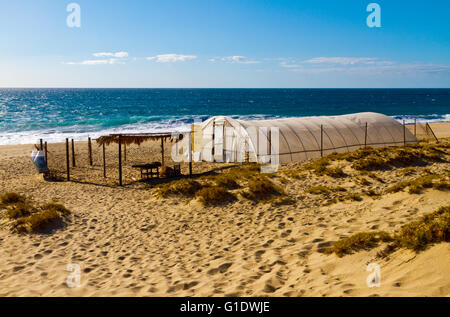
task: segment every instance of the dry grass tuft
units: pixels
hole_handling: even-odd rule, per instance
[[[428,188],[435,187],[436,189],[445,190],[445,185],[436,185],[433,181],[436,179],[440,179],[440,184],[447,182],[441,176],[433,174],[425,175],[412,180],[400,182],[390,187],[386,191],[386,193],[393,193],[401,191],[409,186],[409,193],[413,194],[417,194],[421,193],[423,189]]]
[[[9,219],[15,219],[23,217],[28,216],[34,212],[35,212],[35,207],[29,202],[20,202],[15,204],[7,206],[7,215]]]
[[[266,177],[260,177],[249,181],[248,186],[248,192],[243,192],[242,195],[246,198],[255,201],[264,201],[269,199],[274,196],[278,196],[285,195],[284,190],[280,187],[276,185]]]
[[[416,250],[416,251],[425,249],[427,245],[434,243],[445,242],[450,242],[450,206],[445,206],[432,213],[425,215],[417,221],[404,225],[396,238],[398,246],[410,249]]]
[[[423,250],[430,244],[444,242],[450,242],[450,206],[444,206],[433,212],[422,217],[418,220],[405,225],[401,229],[399,233],[392,237],[391,235],[383,231],[379,232],[364,232],[355,234],[347,238],[342,239],[338,241],[331,247],[325,250],[324,253],[330,254],[334,252],[338,257],[363,249],[368,250],[378,246],[380,242],[393,242],[388,249],[388,253],[395,251],[398,248],[404,248],[411,249],[417,252]],[[386,255],[386,250],[382,254]]]
[[[221,187],[215,186],[207,186],[197,191],[195,195],[204,206],[213,206],[222,205],[236,200],[235,195],[229,192],[225,189]]]
[[[194,197],[195,193],[202,188],[202,185],[198,182],[194,180],[190,179],[181,179],[157,186],[157,195],[163,198],[166,198],[170,196],[177,196],[190,197],[190,198]]]
[[[394,239],[386,232],[382,231],[376,231],[374,232],[364,232],[358,233],[346,238],[342,239],[338,241],[331,247],[325,250],[324,253],[327,254],[335,253],[339,257],[361,250],[369,250],[377,246],[381,242],[389,242]]]
[[[11,203],[7,208],[7,217],[12,220],[11,227],[13,231],[20,233],[38,233],[47,231],[53,229],[58,225],[62,225],[66,216],[70,215],[70,211],[61,204],[52,203],[48,203],[38,207],[33,206],[30,201],[25,201],[14,199],[15,203]]]
[[[340,167],[328,167],[331,163],[331,158],[329,157],[325,157],[318,159],[311,162],[307,165],[304,167],[307,169],[313,170],[317,176],[322,176],[326,175],[335,178],[345,177],[346,175]]]
[[[223,174],[214,178],[215,184],[218,186],[223,187],[227,189],[231,189],[231,190],[240,188],[239,184],[236,181],[233,177],[232,175],[224,174]]]
[[[3,208],[13,204],[22,203],[24,203],[28,201],[27,197],[23,195],[17,193],[11,192],[3,194],[0,197],[0,208]]]

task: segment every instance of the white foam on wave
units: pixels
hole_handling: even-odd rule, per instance
[[[167,132],[186,132],[190,130],[191,123],[198,123],[212,117],[208,115],[198,115],[190,116],[176,117],[169,119],[145,123],[140,123],[125,125],[103,129],[96,131],[91,126],[78,126],[26,131],[16,132],[6,132],[0,133],[0,145],[33,144],[37,144],[41,138],[49,143],[64,142],[67,137],[76,141],[86,141],[88,137],[95,139],[101,136],[117,133],[144,133]],[[450,113],[443,115],[434,115],[420,116],[406,115],[390,116],[401,123],[404,119],[406,124],[414,123],[414,119],[417,118],[417,123],[450,122]],[[252,115],[236,115],[231,117],[241,120],[258,120],[278,118],[281,116],[271,116],[260,114]],[[90,127],[90,131],[85,130]]]
[[[0,145],[33,144],[37,144],[41,138],[48,143],[54,143],[63,142],[68,138],[77,141],[85,141],[90,137],[94,139],[105,135],[121,133],[147,133],[170,132],[188,132],[192,123],[199,123],[211,117],[207,115],[197,115],[195,116],[188,116],[176,117],[169,119],[144,123],[138,123],[125,125],[104,129],[100,129],[96,131],[94,127],[89,125],[85,126],[77,126],[35,130],[15,132],[8,132],[0,133]],[[254,120],[271,118],[269,116],[257,114],[257,115],[232,116],[233,118],[243,120]]]
[[[450,114],[441,115],[434,114],[430,115],[423,116],[407,115],[402,115],[390,116],[401,123],[405,120],[405,124],[413,124],[415,121],[419,124],[429,123],[442,122],[450,122]]]

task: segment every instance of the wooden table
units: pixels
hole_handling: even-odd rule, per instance
[[[145,164],[133,165],[132,168],[140,169],[141,175],[141,179],[147,178],[145,179],[154,178],[159,178],[159,168],[163,165],[159,162],[154,162],[149,164]]]

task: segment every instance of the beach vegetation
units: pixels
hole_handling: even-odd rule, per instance
[[[13,204],[22,203],[24,203],[28,201],[28,199],[26,196],[13,192],[10,192],[0,195],[0,208],[3,208]]]
[[[348,237],[342,239],[338,241],[332,246],[322,251],[327,254],[335,253],[339,258],[347,254],[351,254],[354,252],[362,250],[369,250],[373,248],[378,246],[380,242],[389,242],[393,240],[389,233],[382,231],[375,231],[371,232],[362,232],[354,234]]]
[[[230,175],[227,173],[216,176],[214,179],[215,184],[218,186],[226,188],[231,190],[240,188],[240,186],[237,182],[233,176],[234,175]]]
[[[275,196],[280,196],[285,194],[284,190],[280,187],[274,184],[271,180],[266,177],[258,177],[258,178],[250,180],[247,187],[247,191],[242,192],[242,196],[250,200],[257,201],[265,201]]]
[[[205,206],[213,206],[222,205],[236,200],[236,196],[232,193],[222,187],[216,186],[205,186],[199,190],[195,193],[195,197]]]
[[[191,198],[194,197],[195,193],[203,187],[198,181],[190,179],[182,179],[163,184],[157,186],[157,194],[159,197],[166,198],[170,196],[178,196],[187,197]]]
[[[421,193],[423,189],[433,187],[437,189],[445,189],[445,185],[435,185],[434,180],[437,179],[441,179],[437,184],[445,184],[446,181],[441,176],[434,174],[427,174],[429,175],[424,175],[412,180],[402,181],[387,188],[386,193],[393,193],[401,191],[408,187],[409,187],[409,193],[413,194],[417,194]]]
[[[35,233],[44,232],[53,229],[58,225],[62,225],[65,219],[71,212],[64,206],[53,202],[38,206],[33,205],[30,201],[26,200],[24,201],[20,199],[19,201],[11,204],[6,208],[7,212],[6,214],[9,219],[12,220],[11,227],[14,232],[23,233]]]
[[[387,251],[392,252],[399,248],[404,248],[413,250],[417,252],[426,249],[429,245],[442,242],[450,242],[450,206],[442,206],[434,212],[424,215],[418,220],[404,225],[397,234],[392,235],[384,231],[364,232],[356,233],[349,237],[341,239],[328,248],[324,250],[325,254],[335,253],[339,257],[361,250],[369,250],[378,246],[382,242],[391,242],[388,248],[381,254],[385,256]]]
[[[417,251],[425,249],[427,245],[434,243],[445,242],[450,242],[450,206],[444,206],[432,213],[425,215],[418,220],[410,223],[403,226],[399,234],[395,238],[399,247],[402,247],[415,250]]]

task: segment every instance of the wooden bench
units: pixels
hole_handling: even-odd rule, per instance
[[[159,162],[154,162],[149,164],[145,164],[133,165],[132,168],[140,169],[141,175],[141,179],[158,178],[159,178],[159,168],[163,165]]]

